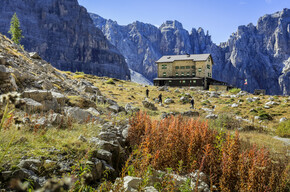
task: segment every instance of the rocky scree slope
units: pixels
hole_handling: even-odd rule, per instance
[[[250,24],[246,26],[240,26],[237,31],[231,35],[228,41],[219,45],[214,44],[211,40],[211,36],[201,28],[197,29],[192,29],[190,33],[183,28],[181,23],[177,21],[167,21],[158,28],[153,25],[144,23],[137,21],[131,24],[124,26],[119,25],[114,21],[105,19],[95,14],[89,13],[97,27],[101,29],[109,41],[119,49],[126,59],[128,64],[131,69],[140,73],[152,81],[157,75],[157,71],[155,63],[162,55],[181,54],[197,54],[208,53],[212,54],[215,64],[213,68],[213,78],[220,80],[241,88],[251,93],[256,89],[266,89],[268,94],[290,94],[289,58],[290,52],[290,9],[285,9],[280,12],[264,16],[259,19],[257,25]],[[248,85],[244,85],[244,79],[248,79]]]
[[[117,116],[119,112],[127,112],[114,101],[102,95],[99,89],[90,82],[73,77],[52,67],[49,63],[45,61],[35,52],[31,53],[22,50],[20,46],[16,45],[8,38],[0,34],[0,108],[4,109],[9,98],[18,97],[12,101],[15,107],[14,116],[14,120],[18,122],[18,131],[29,129],[27,131],[36,127],[43,129],[57,127],[65,124],[70,121],[73,123],[91,123],[91,127],[99,125],[100,129],[89,137],[79,136],[79,141],[87,144],[94,154],[86,164],[91,168],[86,178],[86,182],[100,182],[104,175],[103,174],[105,170],[109,170],[111,178],[115,178],[120,170],[122,164],[126,158],[125,142],[128,130],[128,120],[121,121],[117,124],[103,119],[99,114],[106,114],[110,113],[111,116]],[[23,181],[30,179],[33,183],[35,190],[43,186],[47,187],[53,187],[59,183],[54,180],[50,181],[51,175],[43,175],[43,167],[52,167],[54,177],[60,178],[64,175],[72,172],[72,166],[77,164],[78,159],[73,159],[66,157],[67,152],[62,152],[53,145],[48,148],[42,148],[42,150],[48,150],[51,155],[39,158],[35,153],[30,154],[26,148],[24,151],[26,155],[21,158],[17,166],[11,165],[9,158],[1,159],[0,182],[0,188],[8,188],[9,180],[16,179]],[[24,134],[19,140],[12,145],[23,147],[27,141]],[[77,98],[85,103],[81,106],[76,106],[69,98]],[[106,103],[107,108],[102,110],[96,107],[96,102]],[[67,186],[72,185],[75,181],[69,178]],[[56,159],[51,159],[54,153],[60,153]],[[1,120],[4,111],[2,109]],[[50,188],[47,190],[54,191]]]
[[[100,76],[108,76],[123,79],[130,78],[130,73],[124,58],[116,48],[108,42],[101,31],[95,27],[86,9],[78,4],[78,0],[37,0],[33,1],[25,0],[2,0],[0,10],[0,20],[1,24],[0,29],[1,33],[8,35],[11,17],[16,12],[20,21],[24,38],[21,42],[24,46],[26,50],[38,52],[41,57],[50,62],[55,67],[62,70],[77,71],[82,71],[88,74],[94,74]]]
[[[43,143],[39,143],[41,146],[41,151],[49,151],[49,156],[38,156],[34,148],[30,144],[25,134],[13,142],[13,146],[19,147],[28,145],[32,151],[30,155],[28,148],[23,151],[25,155],[21,155],[21,159],[15,160],[18,164],[14,165],[9,160],[10,156],[6,160],[0,161],[1,166],[0,175],[0,190],[10,190],[9,182],[14,179],[22,181],[13,185],[17,191],[26,191],[28,190],[21,182],[28,181],[33,185],[33,189],[39,192],[46,191],[58,191],[62,188],[66,190],[72,189],[76,189],[76,180],[81,178],[83,182],[97,188],[104,177],[109,177],[106,179],[115,179],[121,170],[121,167],[128,156],[128,146],[126,139],[128,136],[129,125],[127,119],[113,122],[103,119],[100,114],[107,114],[111,117],[117,117],[121,113],[129,113],[138,110],[127,105],[125,108],[119,106],[116,101],[109,99],[103,95],[101,91],[90,82],[77,77],[82,75],[71,74],[70,72],[63,72],[56,69],[34,52],[29,53],[23,50],[20,46],[16,45],[8,38],[0,34],[0,108],[6,107],[7,97],[4,95],[14,95],[19,97],[14,104],[16,109],[14,119],[18,121],[18,129],[14,134],[19,131],[28,129],[26,134],[32,134],[33,127],[41,127],[42,131],[54,129],[65,122],[70,118],[74,122],[84,124],[89,123],[89,127],[99,126],[100,130],[94,130],[94,134],[79,135],[77,143],[77,146],[86,145],[91,155],[89,159],[83,157],[82,160],[72,158],[68,152],[54,145],[57,139],[55,138],[51,141],[45,141],[51,144],[47,148]],[[199,191],[209,191],[208,177],[203,173],[198,170],[187,176],[169,175],[175,179],[176,188],[180,188],[189,178],[193,180],[189,185],[194,189],[197,182]],[[126,176],[124,179],[123,188],[127,191],[135,191],[142,182],[142,178]],[[165,175],[165,172],[154,170],[154,176],[150,177],[149,186],[145,188],[148,191],[157,191],[153,186],[154,183],[163,181],[160,175]],[[71,96],[80,98],[86,101],[86,106],[78,107],[74,106],[70,99]],[[79,171],[81,163],[90,168],[77,176],[76,170]],[[95,103],[105,103],[106,109],[100,110]],[[37,137],[42,137],[46,138],[45,131]],[[67,132],[74,132],[76,128],[72,128]],[[13,154],[20,151],[11,153],[8,148],[9,154]],[[56,130],[62,134],[61,129]],[[95,80],[96,76],[90,76]]]

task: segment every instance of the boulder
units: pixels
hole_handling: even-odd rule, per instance
[[[144,107],[150,109],[151,110],[155,110],[153,111],[157,110],[157,107],[152,103],[148,101],[144,100],[143,99],[142,103]]]
[[[32,99],[28,98],[24,98],[20,100],[21,104],[22,102],[21,109],[27,112],[28,113],[32,113],[39,112],[43,111],[43,105],[40,103]]]
[[[170,98],[166,98],[168,99],[165,99],[164,103],[166,104],[170,104],[175,102]]]
[[[169,91],[167,86],[163,86],[161,87],[160,87],[156,90],[161,91]]]
[[[100,149],[97,151],[97,158],[105,161],[110,165],[112,164],[112,153],[106,150]]]
[[[142,179],[138,177],[126,176],[124,178],[124,187],[126,192],[138,191],[137,190],[140,185],[141,185],[142,181]]]
[[[272,101],[270,101],[264,104],[267,106],[272,107],[274,105],[279,105],[279,103]]]
[[[29,91],[25,91],[20,95],[24,98],[29,98],[41,103],[42,102],[46,100],[52,100],[53,98],[52,93],[50,91],[44,90],[27,90]]]
[[[288,120],[286,117],[284,117],[280,119],[279,122],[280,123],[284,122]]]
[[[68,98],[63,95],[63,94],[55,92],[51,92],[53,99],[54,97],[57,101],[59,105],[60,103],[60,106],[63,106],[61,107],[65,106],[65,105],[68,100]]]
[[[232,108],[236,108],[239,107],[239,104],[235,103],[231,105]]]
[[[39,166],[40,168],[41,162],[41,161],[37,159],[24,159],[26,160],[21,160],[19,164],[17,166],[20,168],[28,169],[29,170],[33,170],[33,172],[36,168],[36,171]]]
[[[125,105],[125,110],[127,113],[136,112],[140,111],[140,109],[131,105],[132,104],[128,103]]]
[[[48,119],[47,119],[50,124],[55,125],[60,125],[65,118],[63,115],[56,113],[51,113],[53,114],[49,114]]]
[[[210,93],[210,97],[213,98],[219,98],[219,94],[217,92],[213,91],[211,92]]]
[[[99,116],[101,113],[94,108],[92,107],[90,107],[90,108],[85,111],[87,111],[93,115],[95,116]]]
[[[180,102],[185,103],[189,103],[190,101],[189,97],[182,96],[180,99]]]
[[[182,112],[181,115],[189,117],[199,117],[199,112],[195,111],[184,111],[186,112]]]
[[[85,110],[78,107],[68,107],[64,108],[64,111],[66,115],[67,116],[72,118],[76,121],[80,123],[87,121],[93,118],[94,116],[89,112]]]
[[[30,52],[29,55],[32,59],[37,59],[41,60],[42,59],[37,52]]]
[[[119,105],[115,104],[113,105],[111,105],[107,107],[108,110],[112,112],[117,113],[121,111],[121,107]]]
[[[218,115],[213,114],[209,114],[204,118],[209,119],[217,119],[218,117]]]

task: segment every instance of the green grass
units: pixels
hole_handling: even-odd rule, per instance
[[[290,138],[290,120],[288,120],[279,124],[276,130],[276,134],[281,137],[285,137]]]

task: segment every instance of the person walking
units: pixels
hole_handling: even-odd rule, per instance
[[[191,108],[194,109],[194,98],[192,96],[190,103],[191,101]]]
[[[162,94],[161,94],[157,97],[159,98],[159,101],[162,105]]]
[[[150,97],[149,96],[149,89],[147,87],[146,92],[146,98]]]

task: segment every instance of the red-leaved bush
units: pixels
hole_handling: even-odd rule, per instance
[[[157,170],[164,170],[167,168],[171,168],[175,171],[181,174],[189,173],[198,169],[206,173],[210,178],[210,184],[218,186],[220,191],[289,191],[289,166],[287,162],[274,161],[267,150],[263,148],[259,150],[255,145],[246,150],[242,151],[242,147],[240,142],[238,132],[234,136],[229,133],[225,133],[209,128],[207,122],[181,117],[173,117],[167,118],[160,121],[152,121],[146,113],[140,112],[130,119],[130,126],[128,140],[133,148],[138,149],[131,163],[135,168],[137,173],[142,174],[146,169],[149,166]]]

